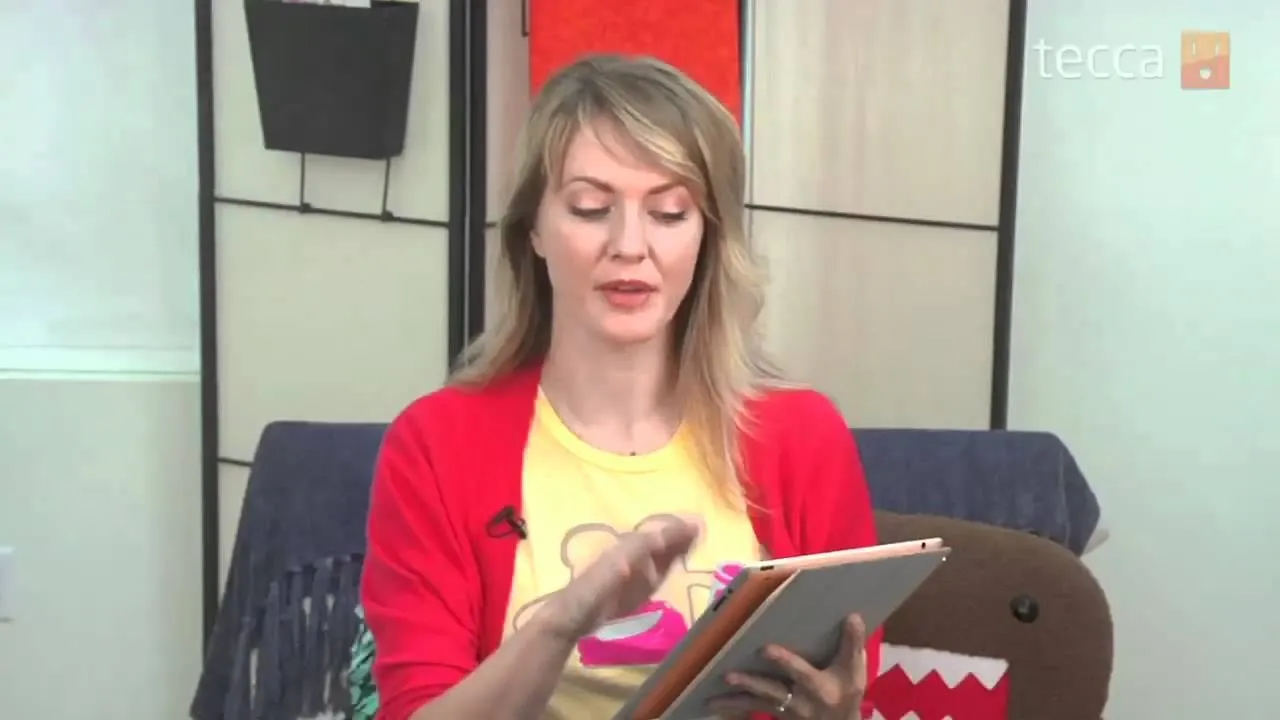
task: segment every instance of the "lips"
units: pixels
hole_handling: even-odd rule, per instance
[[[608,292],[628,292],[635,293],[652,292],[656,290],[654,286],[642,281],[634,280],[618,280],[600,284],[598,289]]]
[[[938,650],[886,644],[881,649],[881,673],[868,690],[867,699],[874,712],[869,716],[874,720],[1004,720],[1007,716],[1009,693],[1008,662],[1000,659],[970,656]]]

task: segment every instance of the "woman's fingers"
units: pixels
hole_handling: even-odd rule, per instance
[[[787,697],[791,692],[790,688],[782,682],[772,679],[749,674],[737,673],[731,673],[726,678],[726,682],[737,690],[747,692],[769,701],[774,708],[786,701]]]
[[[652,556],[656,564],[662,567],[664,574],[668,567],[680,557],[688,554],[696,543],[702,532],[701,522],[689,519],[679,518],[663,524],[655,533],[657,537]]]
[[[673,520],[656,528],[624,534],[608,553],[617,557],[626,570],[617,580],[621,591],[644,594],[644,598],[637,598],[637,602],[641,602],[657,589],[676,560],[689,552],[700,533],[700,526],[678,520]]]
[[[764,656],[779,666],[793,682],[798,694],[803,694],[825,703],[832,699],[833,689],[822,671],[815,668],[801,657],[784,648],[770,645],[765,649]]]
[[[852,678],[862,685],[866,685],[865,672],[865,646],[866,634],[864,622],[858,614],[848,616],[844,624],[842,640],[833,668],[848,678]]]
[[[615,545],[604,553],[564,589],[566,613],[581,618],[579,628],[582,633],[590,632],[598,622],[615,616],[627,614],[650,598],[664,580],[673,563],[692,548],[701,532],[700,524],[679,517],[645,530],[623,534]]]
[[[743,720],[761,714],[771,717],[802,718],[810,717],[790,708],[785,715],[778,713],[778,705],[751,693],[740,692],[714,698],[708,702],[707,711],[724,720]]]
[[[730,673],[726,678],[726,682],[738,692],[718,700],[730,700],[735,697],[739,697],[740,701],[735,703],[731,702],[730,707],[736,706],[737,711],[759,711],[776,712],[784,703],[791,717],[809,717],[813,708],[807,696],[802,692],[796,692],[788,685],[780,681],[755,675],[739,673]],[[746,701],[753,698],[759,701],[754,703]]]
[[[632,568],[641,572],[646,580],[653,584],[653,590],[659,585],[675,561],[689,552],[701,533],[700,525],[674,518],[658,527],[623,535],[619,542],[618,548]]]

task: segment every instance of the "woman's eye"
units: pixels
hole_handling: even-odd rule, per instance
[[[570,207],[570,213],[576,217],[591,220],[601,219],[607,215],[609,211],[608,207],[589,208],[579,207]]]
[[[652,213],[652,217],[661,223],[666,224],[677,224],[687,219],[688,215],[688,211],[682,211],[678,212],[668,212],[664,213],[658,212]]]

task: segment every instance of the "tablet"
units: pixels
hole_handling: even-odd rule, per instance
[[[829,664],[838,650],[842,624],[849,613],[860,613],[870,634],[939,566],[949,551],[938,538],[750,564],[743,569],[716,603],[700,616],[684,639],[613,718],[617,720],[695,720],[707,717],[706,704],[713,697],[733,691],[723,679],[731,670],[781,678],[780,669],[759,656],[765,644],[780,644],[820,667]]]

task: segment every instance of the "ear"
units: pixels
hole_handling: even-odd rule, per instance
[[[545,249],[541,235],[535,223],[534,229],[530,233],[530,241],[534,251],[537,256],[545,260],[546,256]]]

